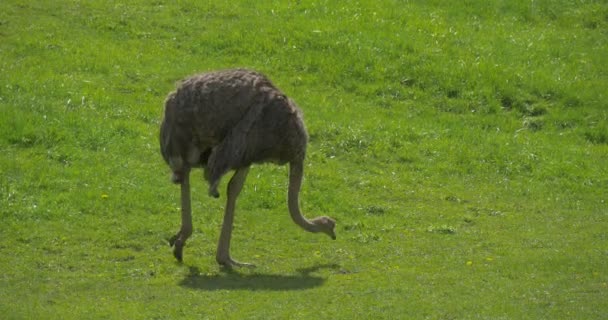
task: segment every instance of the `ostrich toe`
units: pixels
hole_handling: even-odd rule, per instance
[[[253,268],[257,267],[254,264],[250,263],[240,262],[233,259],[229,257],[223,258],[218,257],[216,260],[222,266],[226,268],[231,269],[235,267],[240,267]]]

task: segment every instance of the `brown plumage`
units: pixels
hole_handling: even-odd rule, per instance
[[[209,194],[219,198],[217,187],[222,176],[232,169],[236,171],[228,185],[226,209],[216,257],[219,263],[226,266],[245,265],[230,258],[229,250],[235,203],[252,163],[270,162],[281,164],[290,163],[290,177],[288,195],[288,205],[291,216],[295,223],[310,232],[323,232],[335,239],[334,229],[335,223],[331,218],[323,217],[307,220],[299,210],[298,197],[303,174],[303,165],[308,137],[300,109],[263,75],[250,70],[236,69],[200,74],[184,80],[175,91],[169,94],[165,103],[165,112],[160,131],[160,144],[163,157],[173,172],[172,181],[181,184],[182,228],[170,241],[176,258],[181,261],[183,246],[192,232],[189,183],[189,174],[192,168],[200,167],[205,171],[204,177],[210,184]]]

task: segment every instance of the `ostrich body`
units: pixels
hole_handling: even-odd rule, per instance
[[[160,131],[160,144],[162,156],[172,170],[172,181],[181,185],[181,228],[170,240],[175,258],[181,262],[183,257],[183,248],[192,231],[189,177],[192,168],[202,168],[209,185],[209,195],[219,198],[218,185],[222,176],[231,170],[235,171],[227,187],[227,202],[217,250],[216,261],[223,266],[252,266],[232,259],[229,252],[236,200],[242,188],[252,163],[272,162],[281,165],[289,163],[288,209],[294,222],[306,231],[325,233],[335,240],[335,220],[324,216],[308,220],[302,214],[299,207],[299,195],[303,174],[303,165],[308,137],[299,108],[263,75],[253,71],[238,69],[213,72],[193,76],[183,81],[174,92],[170,93],[165,102],[165,112]]]

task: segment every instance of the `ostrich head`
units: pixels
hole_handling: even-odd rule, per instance
[[[337,239],[334,231],[335,225],[336,225],[334,220],[330,218],[325,216],[315,218],[310,221],[314,225],[317,232],[322,232],[326,234],[332,238],[333,240]]]

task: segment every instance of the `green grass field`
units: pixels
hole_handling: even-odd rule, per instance
[[[0,319],[605,319],[608,308],[608,6],[605,1],[528,0],[500,1],[276,1],[229,3],[198,1],[4,1],[0,6]],[[159,153],[158,134],[164,99],[179,80],[196,72],[243,66],[264,72],[303,109],[310,137],[301,202],[306,216],[330,215],[337,220],[337,241],[300,230],[289,218],[286,205],[287,167],[255,165],[238,202],[232,249],[233,258],[258,264],[256,269],[221,270],[214,261],[225,198],[211,199],[200,173],[194,171],[192,186],[195,232],[184,251],[184,264],[176,264],[166,240],[179,229],[179,188],[169,182],[170,172]]]

